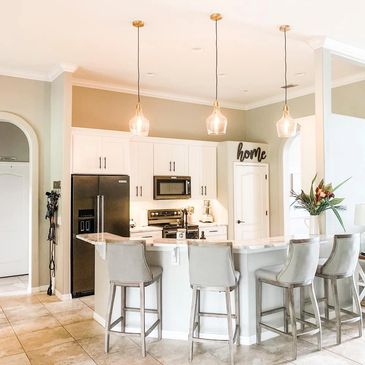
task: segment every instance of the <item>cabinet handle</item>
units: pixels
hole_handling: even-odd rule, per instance
[[[201,186],[201,195],[203,195],[203,186]]]
[[[173,163],[173,170],[175,173],[175,160]]]
[[[219,231],[217,230],[209,230],[209,233],[216,233]]]
[[[149,235],[151,236],[143,236],[140,238],[153,238],[153,236]]]
[[[170,160],[169,165],[169,170],[171,173],[172,169],[172,163]]]
[[[207,194],[207,186],[205,186],[205,197]]]
[[[142,198],[143,194],[142,185],[141,187],[140,185],[140,195]]]
[[[243,224],[246,222],[239,220],[237,220],[237,223],[240,224],[242,223]]]
[[[108,158],[104,157],[104,169],[108,168],[107,167],[107,159]]]
[[[138,186],[136,186],[136,195],[138,198]]]
[[[103,168],[102,167],[102,159],[103,158],[99,157],[99,169]]]

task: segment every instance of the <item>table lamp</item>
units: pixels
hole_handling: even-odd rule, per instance
[[[364,226],[365,228],[365,203],[361,203],[356,205],[355,208],[354,224],[358,226]],[[361,252],[365,251],[364,250],[362,242],[362,238],[361,241]],[[361,231],[360,235],[362,233]]]

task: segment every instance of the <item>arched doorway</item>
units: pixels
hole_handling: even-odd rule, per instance
[[[29,147],[29,188],[28,203],[27,207],[29,216],[27,234],[28,232],[29,252],[29,263],[28,267],[29,271],[29,277],[27,291],[31,293],[32,287],[39,287],[39,267],[38,246],[39,220],[38,216],[39,180],[38,175],[39,177],[39,150],[37,137],[33,129],[27,121],[21,117],[13,113],[7,112],[0,112],[0,122],[9,123],[19,128],[25,134]]]

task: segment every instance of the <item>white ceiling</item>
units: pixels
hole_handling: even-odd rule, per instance
[[[220,72],[224,74],[220,79],[219,95],[223,105],[245,108],[269,100],[273,100],[282,94],[283,74],[283,35],[278,30],[279,24],[290,24],[293,29],[288,35],[289,82],[300,85],[288,93],[297,93],[312,87],[314,75],[313,50],[307,42],[320,37],[327,37],[365,49],[365,37],[363,17],[365,4],[362,0],[348,0],[344,2],[336,0],[165,0],[14,0],[2,2],[0,28],[0,73],[32,77],[38,79],[47,79],[59,64],[74,65],[78,67],[74,76],[80,83],[107,87],[134,92],[136,85],[136,29],[130,25],[133,19],[143,19],[146,25],[141,31],[141,87],[145,94],[201,102],[211,102],[214,96],[214,24],[209,18],[209,14],[218,11],[225,17],[219,24]],[[336,60],[333,64],[333,75],[335,79],[347,78],[363,72],[362,67]],[[197,46],[202,51],[193,51]]]

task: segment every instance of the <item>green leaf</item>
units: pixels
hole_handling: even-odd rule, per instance
[[[346,230],[343,223],[342,219],[339,213],[335,207],[331,206],[330,206],[332,210],[336,216],[344,231],[345,233],[346,231]]]
[[[332,191],[333,193],[335,191],[348,181],[353,177],[349,177],[349,178],[345,180],[334,188]]]
[[[315,197],[314,192],[314,183],[317,177],[317,173],[316,173],[311,183],[310,194],[310,200],[314,201]]]
[[[333,199],[329,201],[329,204],[333,206],[338,205],[344,201],[344,198],[333,198]]]

